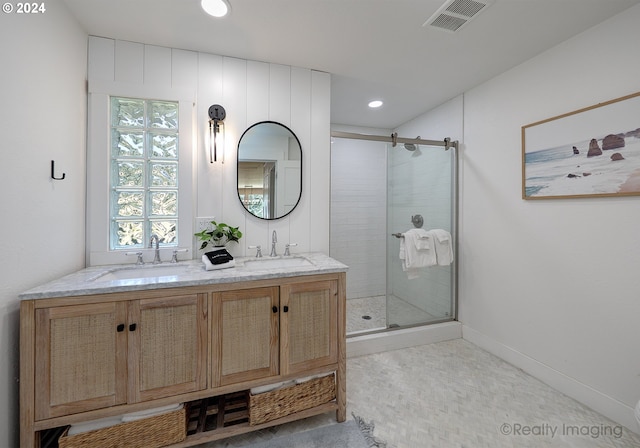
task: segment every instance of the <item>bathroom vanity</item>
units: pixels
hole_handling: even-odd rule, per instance
[[[152,266],[108,266],[88,268],[21,294],[20,327],[20,418],[22,447],[41,447],[41,439],[63,431],[68,425],[170,405],[185,403],[187,411],[196,403],[235,395],[250,397],[249,389],[287,381],[333,373],[335,392],[327,401],[266,421],[239,420],[238,424],[220,424],[213,430],[195,432],[171,446],[191,446],[335,410],[338,422],[346,420],[346,371],[345,296],[346,266],[320,253],[259,259],[239,258],[234,268],[206,272],[200,261]]]

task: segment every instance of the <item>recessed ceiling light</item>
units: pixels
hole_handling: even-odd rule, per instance
[[[230,6],[227,0],[201,0],[201,6],[204,11],[208,14],[215,17],[222,17],[228,14]]]
[[[382,106],[383,105],[383,101],[379,100],[375,100],[370,102],[369,101],[368,106],[371,108],[378,108]]]

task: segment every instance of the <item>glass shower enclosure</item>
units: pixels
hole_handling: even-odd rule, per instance
[[[364,136],[360,139],[351,134],[350,138],[332,137],[331,154],[331,194],[330,255],[349,266],[347,277],[347,335],[356,335],[456,320],[457,171],[457,143],[434,146],[423,144],[376,141]],[[452,239],[453,260],[451,264],[429,266],[418,270],[417,275],[410,275],[403,268],[400,252],[402,234],[412,228],[421,228],[427,230],[441,229],[449,233]]]

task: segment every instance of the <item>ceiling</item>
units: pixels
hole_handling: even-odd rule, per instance
[[[205,15],[200,8],[200,0],[64,0],[70,10],[89,34],[98,36],[320,70],[331,74],[331,123],[391,129],[425,112],[640,2],[640,0],[495,0],[456,33],[421,25],[444,5],[445,0],[230,0],[231,14],[221,20]],[[385,105],[373,111],[366,106],[371,99],[382,99]]]

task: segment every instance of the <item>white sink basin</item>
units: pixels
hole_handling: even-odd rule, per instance
[[[103,282],[120,280],[139,279],[175,277],[175,276],[186,273],[187,266],[179,265],[155,265],[145,267],[141,266],[137,266],[129,268],[120,268],[108,271],[92,280],[95,282]]]
[[[249,269],[275,269],[293,267],[311,266],[314,264],[305,258],[301,257],[284,257],[282,258],[263,258],[245,261],[244,266]]]

